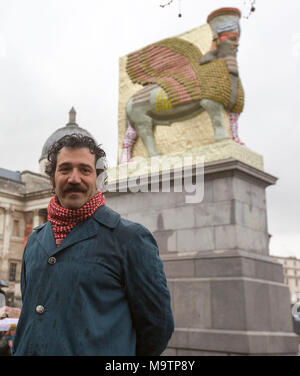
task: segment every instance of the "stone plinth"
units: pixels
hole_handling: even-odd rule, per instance
[[[256,355],[292,355],[297,354],[297,336],[293,333],[289,291],[287,286],[283,283],[283,267],[269,256],[269,235],[267,226],[266,187],[275,183],[277,179],[262,170],[233,158],[228,158],[204,163],[204,175],[203,198],[201,202],[187,203],[188,193],[171,191],[178,183],[175,174],[171,174],[170,180],[171,192],[119,192],[106,192],[107,204],[128,219],[144,224],[153,234],[157,241],[164,264],[170,290],[175,321],[175,331],[165,355],[233,355],[237,354]],[[197,167],[192,165],[191,172],[197,182]],[[139,189],[143,180],[141,176],[139,183]],[[158,174],[158,180],[162,178],[162,174]]]
[[[244,163],[259,170],[264,170],[263,161],[263,157],[259,154],[254,152],[248,148],[240,145],[230,139],[229,139],[218,142],[193,148],[178,152],[168,153],[168,155],[162,155],[158,157],[148,158],[135,157],[128,163],[120,164],[108,170],[108,180],[111,185],[120,181],[136,177],[141,177],[152,172],[163,172],[166,167],[172,168],[174,169],[183,167],[183,161],[190,159],[192,166],[200,157],[207,166],[210,162],[223,161],[229,159],[233,159]]]

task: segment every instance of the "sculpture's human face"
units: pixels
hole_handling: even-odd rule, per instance
[[[220,35],[218,42],[219,44],[220,42],[220,41],[224,40],[231,45],[232,49],[237,50],[237,49],[239,45],[239,35],[236,33],[228,33],[230,34],[224,33],[226,34]]]
[[[230,42],[234,49],[238,47],[239,43],[239,38],[238,36],[234,36],[234,35],[229,37],[226,39],[229,43]]]
[[[97,193],[96,183],[97,177],[95,163],[95,155],[90,152],[87,147],[77,148],[63,147],[57,155],[57,160],[56,169],[54,177],[54,186],[55,192],[62,207],[70,209],[77,209],[81,207]]]

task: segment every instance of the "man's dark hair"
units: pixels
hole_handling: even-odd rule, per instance
[[[50,178],[53,183],[56,169],[57,162],[57,158],[58,154],[63,147],[67,147],[76,149],[79,148],[88,148],[91,153],[95,155],[95,164],[97,176],[107,169],[106,153],[100,146],[102,145],[97,145],[93,138],[86,136],[81,135],[83,134],[72,133],[74,134],[66,135],[53,144],[50,148],[48,154],[48,162],[45,169],[46,173]],[[97,161],[101,158],[101,163],[97,167]]]

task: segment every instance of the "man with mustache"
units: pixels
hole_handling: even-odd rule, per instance
[[[106,169],[96,170],[97,161],[105,159],[105,152],[89,137],[75,134],[65,136],[52,146],[48,155],[49,162],[46,171],[49,175],[55,193],[48,206],[48,221],[43,225],[36,227],[28,239],[23,255],[21,279],[21,286],[23,305],[14,342],[14,355],[160,355],[166,347],[174,328],[173,317],[170,302],[170,296],[156,242],[150,232],[141,225],[124,219],[106,205],[104,195],[96,187],[97,176]]]

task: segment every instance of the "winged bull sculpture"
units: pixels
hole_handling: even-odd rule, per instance
[[[130,161],[133,147],[138,135],[142,140],[150,157],[158,155],[153,132],[155,125],[170,125],[175,122],[183,121],[198,115],[202,111],[206,111],[210,117],[214,131],[214,141],[220,141],[228,138],[225,131],[223,113],[223,108],[229,112],[232,138],[235,142],[243,145],[238,136],[238,118],[243,109],[244,103],[244,92],[239,75],[237,61],[237,55],[240,33],[240,26],[239,21],[241,14],[237,8],[221,8],[208,15],[207,22],[212,29],[213,39],[210,51],[203,55],[197,46],[185,40],[178,38],[169,38],[148,46],[128,55],[126,70],[132,82],[145,86],[130,98],[126,106],[126,115],[127,127],[123,141],[120,164]]]

